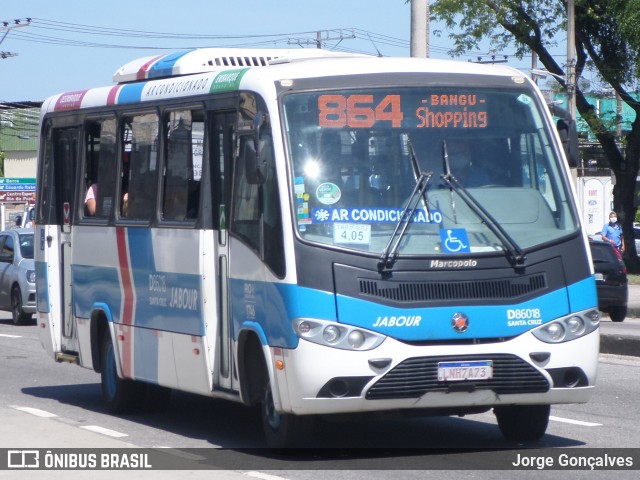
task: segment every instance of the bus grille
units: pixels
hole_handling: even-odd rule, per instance
[[[511,278],[505,279],[486,279],[463,281],[402,282],[395,282],[359,278],[360,294],[401,302],[410,302],[434,300],[469,300],[512,299],[546,289],[548,284],[545,273],[539,273],[516,279]]]
[[[366,394],[366,398],[370,400],[408,398],[418,398],[427,393],[434,392],[485,390],[489,389],[498,394],[509,394],[542,393],[549,390],[549,383],[540,372],[517,356],[506,354],[491,354],[485,355],[422,357],[407,359],[392,369],[371,387]],[[439,382],[437,378],[438,362],[465,361],[474,360],[491,360],[493,364],[493,378],[485,381]]]

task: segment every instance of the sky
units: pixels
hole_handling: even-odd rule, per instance
[[[290,0],[111,0],[107,2],[79,2],[75,0],[0,0],[0,51],[17,55],[0,58],[0,102],[41,101],[54,94],[113,84],[112,75],[119,67],[139,57],[161,54],[193,47],[226,47],[231,46],[297,48],[315,48],[316,32],[321,30],[325,48],[391,56],[410,56],[410,5],[403,0],[332,0],[312,1]],[[446,53],[451,44],[445,35],[436,39],[434,31],[443,27],[431,25],[429,57],[450,58]],[[527,63],[513,58],[510,64],[518,68],[526,69]],[[480,52],[470,52],[462,61],[476,60]],[[27,23],[26,18],[32,19],[28,25],[15,28],[2,27],[4,21],[10,27]]]

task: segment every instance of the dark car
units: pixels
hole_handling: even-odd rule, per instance
[[[600,310],[608,314],[611,320],[615,322],[622,322],[625,318],[627,314],[628,289],[627,270],[619,251],[608,242],[596,240],[590,240],[590,244],[594,267],[599,307]]]

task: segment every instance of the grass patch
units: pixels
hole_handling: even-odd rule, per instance
[[[640,274],[631,274],[631,273],[627,275],[629,284],[634,285],[640,285]]]

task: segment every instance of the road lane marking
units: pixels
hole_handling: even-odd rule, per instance
[[[58,415],[39,409],[30,407],[12,406],[14,409],[40,417],[45,418],[50,418],[55,417]]]
[[[89,426],[80,426],[80,428],[105,435],[115,438],[119,438],[128,436],[129,435],[109,429],[103,427],[97,426]]]
[[[22,337],[18,335],[4,334],[0,334],[0,337],[13,338],[22,338]]]
[[[249,476],[263,480],[288,480],[283,477],[268,474],[260,472],[254,471],[248,471],[250,472],[245,472],[242,474]]]
[[[549,419],[554,421],[566,423],[583,426],[589,427],[602,426],[602,424],[582,421],[564,418],[560,417],[550,416]]]

